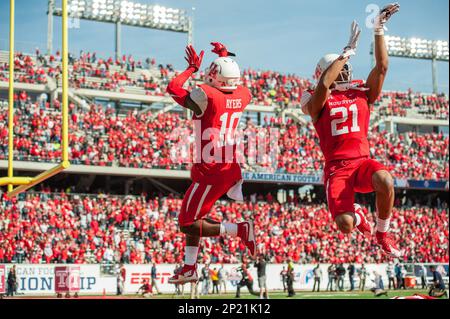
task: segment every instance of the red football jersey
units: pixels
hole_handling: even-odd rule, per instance
[[[191,99],[194,93],[198,97],[193,99],[198,104],[203,104],[197,102],[199,94],[204,97],[204,105],[199,105],[203,112],[201,116],[193,115],[194,125],[194,133],[196,141],[195,161],[191,171],[191,177],[194,182],[201,182],[209,184],[220,183],[223,178],[238,180],[242,178],[240,166],[236,159],[236,145],[235,132],[242,114],[244,110],[251,100],[251,94],[248,88],[239,85],[233,92],[227,93],[221,91],[208,85],[204,84],[198,87],[195,92],[191,93]]]
[[[332,91],[320,114],[318,119],[314,124],[320,140],[320,146],[325,158],[326,162],[337,160],[357,158],[369,156],[369,143],[367,138],[369,126],[370,112],[367,95],[365,91],[358,89],[350,89],[345,91],[340,91],[336,90]]]

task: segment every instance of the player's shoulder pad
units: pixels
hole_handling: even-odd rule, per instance
[[[202,114],[196,117],[201,117],[204,113],[208,105],[208,97],[206,93],[200,85],[192,90],[190,94],[190,98],[198,105],[202,112]]]
[[[308,91],[303,91],[300,101],[300,106],[303,112],[303,113],[308,114],[310,114],[309,113],[305,106],[310,101],[312,97],[312,93],[311,93]]]

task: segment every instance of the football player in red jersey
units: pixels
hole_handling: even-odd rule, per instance
[[[206,71],[204,84],[199,85],[190,92],[183,88],[184,83],[200,68],[204,52],[197,54],[192,46],[186,48],[186,60],[188,64],[188,68],[169,83],[167,90],[177,103],[193,111],[194,133],[197,147],[196,158],[191,170],[191,178],[193,182],[186,192],[178,219],[181,231],[186,234],[185,260],[183,268],[169,280],[170,283],[179,284],[197,281],[196,265],[200,238],[227,235],[240,237],[248,248],[250,255],[254,257],[256,248],[253,223],[249,221],[238,223],[219,222],[205,218],[216,201],[226,193],[229,197],[236,200],[243,200],[242,191],[242,180],[241,169],[236,157],[236,145],[235,132],[243,112],[251,100],[251,93],[246,87],[239,85],[241,75],[239,65],[229,56],[235,56],[220,43],[211,43],[214,47],[213,52],[219,55]]]
[[[316,70],[317,85],[313,91],[304,93],[301,100],[301,106],[304,113],[310,115],[320,140],[320,146],[325,158],[324,181],[329,209],[340,231],[344,233],[349,233],[355,228],[368,237],[372,235],[372,227],[365,217],[361,207],[353,202],[355,192],[363,193],[376,192],[377,221],[376,226],[376,239],[382,250],[390,256],[399,257],[400,252],[392,236],[388,233],[391,214],[394,202],[394,184],[392,176],[382,164],[369,158],[369,145],[367,137],[369,127],[370,111],[370,105],[376,101],[381,92],[388,68],[388,54],[385,43],[384,34],[384,24],[400,9],[397,3],[388,5],[381,10],[374,21],[375,51],[376,65],[370,73],[365,83],[361,81],[353,81],[351,66],[348,61],[355,52],[361,30],[356,22],[352,23],[350,40],[341,55],[333,54],[328,54],[319,61]]]

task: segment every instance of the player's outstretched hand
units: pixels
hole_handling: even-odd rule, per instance
[[[203,49],[198,56],[195,50],[192,46],[193,45],[188,45],[185,50],[186,54],[185,60],[186,60],[189,66],[189,67],[193,67],[196,70],[193,72],[197,72],[200,68],[204,54],[204,53]]]
[[[397,3],[392,3],[385,6],[376,17],[374,21],[374,26],[375,30],[380,30],[380,29],[384,30],[386,29],[384,26],[391,17],[400,10],[400,5]]]
[[[228,51],[226,47],[222,43],[218,42],[211,42],[211,45],[215,47],[212,50],[212,52],[218,54],[219,56],[220,57],[235,56],[235,54]]]
[[[218,54],[221,58],[223,55],[223,57],[227,56],[227,50],[225,46],[221,43],[217,42],[211,42],[211,45],[215,47],[212,50],[212,52]]]
[[[344,49],[342,54],[342,58],[347,58],[351,56],[356,54],[356,50],[361,32],[361,30],[357,22],[353,21],[351,25],[350,33],[350,37],[347,45]]]

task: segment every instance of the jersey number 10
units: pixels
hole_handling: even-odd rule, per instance
[[[339,113],[341,113],[343,117],[334,119],[331,122],[331,130],[332,136],[337,136],[349,133],[349,129],[348,125],[342,125],[342,127],[338,129],[338,124],[346,123],[348,119],[348,111],[352,112],[351,113],[352,119],[352,124],[350,128],[350,132],[359,132],[360,128],[358,124],[358,109],[356,104],[352,104],[349,108],[345,107],[338,107],[330,109],[330,116],[334,116]]]
[[[242,112],[233,112],[229,118],[229,113],[223,113],[220,118],[221,124],[220,134],[220,138],[219,147],[223,147],[227,145],[233,145],[236,143],[235,138],[235,131],[238,124],[239,123]]]

